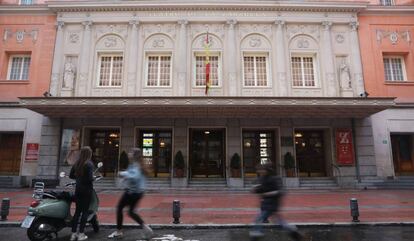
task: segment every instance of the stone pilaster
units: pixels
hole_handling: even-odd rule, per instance
[[[178,23],[180,26],[178,44],[177,58],[178,60],[176,64],[175,64],[177,72],[177,78],[178,78],[176,86],[177,90],[178,96],[184,96],[186,95],[187,85],[189,84],[187,80],[187,29],[188,21],[186,20],[179,20]]]
[[[228,81],[229,92],[229,96],[236,96],[238,92],[238,86],[240,86],[240,83],[237,83],[237,57],[236,58],[237,47],[236,43],[237,43],[235,31],[235,26],[237,23],[237,21],[233,19],[227,21],[228,27],[227,39],[228,39],[227,47],[228,59],[228,66],[227,71],[228,75],[225,79],[225,81]]]
[[[76,87],[77,89],[77,96],[86,96],[87,92],[86,93],[89,79],[89,74],[90,68],[89,63],[90,59],[91,37],[91,31],[92,21],[86,21],[81,24],[84,26],[83,38],[82,41],[82,45],[80,55],[80,66],[79,70],[78,83]]]
[[[279,96],[288,96],[288,92],[289,84],[287,80],[286,64],[286,60],[285,58],[286,54],[285,49],[287,49],[284,36],[285,36],[284,30],[285,22],[286,21],[279,20],[275,21],[276,27],[275,35],[276,41],[274,51],[275,51],[274,55],[276,58],[276,65],[277,65],[275,69],[277,71],[278,90]],[[277,86],[275,83],[274,86]]]
[[[60,91],[62,75],[62,68],[61,70],[62,63],[62,59],[64,58],[63,54],[64,34],[63,30],[64,26],[64,22],[58,20],[57,25],[57,29],[55,47],[53,61],[52,72],[51,79],[50,90],[49,90],[53,97],[54,96],[58,96],[60,95]]]
[[[351,70],[353,73],[352,79],[353,83],[353,87],[356,91],[357,96],[365,92],[363,73],[359,43],[358,32],[357,32],[359,24],[358,22],[351,22],[350,25],[351,30],[350,31],[350,40],[351,46],[353,46],[351,49]]]
[[[136,95],[135,90],[135,85],[138,83],[137,78],[137,66],[138,46],[139,22],[136,20],[132,20],[129,22],[130,28],[130,43],[128,57],[128,67],[127,82],[127,96],[134,96]]]
[[[327,87],[326,95],[330,97],[338,96],[337,89],[337,82],[335,76],[334,58],[333,54],[331,38],[331,30],[332,22],[325,21],[327,22],[322,22],[322,42],[321,46],[322,58],[322,64],[324,73],[323,77],[324,83]]]

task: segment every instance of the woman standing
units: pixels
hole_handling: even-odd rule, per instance
[[[141,168],[142,163],[142,154],[141,149],[137,148],[132,148],[128,154],[129,161],[129,165],[126,171],[120,172],[120,176],[124,179],[125,186],[126,185],[124,194],[119,201],[117,208],[117,230],[108,236],[108,238],[121,238],[123,235],[122,229],[123,225],[123,209],[127,206],[130,208],[128,213],[130,217],[140,224],[146,234],[146,238],[150,238],[153,234],[152,229],[148,225],[144,224],[144,222],[140,216],[134,212],[136,206],[142,198],[144,194],[145,188],[145,177]]]
[[[92,198],[93,188],[93,173],[94,165],[91,160],[92,156],[92,151],[89,145],[81,148],[80,152],[80,156],[79,160],[75,163],[71,170],[69,178],[77,180],[76,181],[75,197],[76,203],[76,208],[75,213],[72,220],[72,234],[70,240],[74,241],[76,240],[81,241],[88,239],[84,232],[85,227],[88,215],[89,206]],[[77,234],[78,228],[78,222],[79,224],[79,231]],[[78,221],[80,216],[80,224]]]

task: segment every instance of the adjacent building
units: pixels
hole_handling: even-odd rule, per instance
[[[54,180],[59,171],[68,169],[79,146],[92,146],[94,162],[104,162],[103,175],[112,179],[125,164],[124,152],[135,146],[141,147],[154,181],[161,180],[172,186],[184,187],[209,182],[234,187],[242,187],[254,178],[256,164],[271,163],[290,187],[312,184],[312,180],[353,187],[360,178],[378,175],[373,143],[374,139],[370,115],[394,106],[392,95],[367,98],[358,35],[358,14],[366,9],[367,3],[347,1],[335,2],[257,1],[228,0],[223,1],[60,1],[48,2],[48,9],[57,14],[56,48],[54,52],[49,95],[45,97],[22,97],[20,105],[43,115],[40,149],[37,172],[39,178]],[[176,161],[179,151],[184,155],[184,168]],[[238,163],[235,153],[241,157]]]
[[[377,166],[374,174],[381,178],[399,178],[403,176],[414,176],[414,46],[413,42],[414,24],[414,1],[405,1],[394,0],[390,1],[381,1],[379,5],[369,5],[359,16],[359,33],[364,73],[365,87],[370,97],[396,97],[396,106],[376,114],[371,117],[374,135],[373,144],[375,148],[375,158]]]
[[[20,106],[18,97],[27,96],[40,96],[49,89],[51,71],[55,39],[55,30],[56,16],[39,0],[35,5],[30,1],[3,1],[0,6],[0,31],[2,40],[0,42],[0,185],[4,187],[28,185],[42,168],[38,169],[39,155],[41,143],[42,115],[24,108]]]

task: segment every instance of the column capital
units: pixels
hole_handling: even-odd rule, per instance
[[[332,22],[330,21],[324,21],[320,24],[322,24],[324,30],[330,30],[331,26],[332,26]]]
[[[89,20],[87,21],[83,21],[82,24],[84,26],[85,30],[90,30],[90,28],[93,22]]]
[[[351,22],[349,24],[351,28],[351,30],[355,31],[358,30],[359,24],[359,22],[355,21]]]
[[[181,19],[177,21],[178,24],[183,26],[184,24],[184,26],[188,24],[189,22],[189,21],[185,19]]]
[[[283,20],[276,20],[274,23],[275,25],[282,26],[286,24],[287,23]]]
[[[134,19],[132,20],[131,20],[128,22],[130,26],[131,25],[133,27],[138,27],[136,26],[140,24],[140,22],[138,20]]]
[[[237,20],[235,19],[228,19],[226,22],[228,25],[233,26],[236,24],[237,24]]]
[[[62,21],[57,21],[57,23],[55,24],[57,28],[58,32],[60,29],[61,31],[64,26],[66,24]]]

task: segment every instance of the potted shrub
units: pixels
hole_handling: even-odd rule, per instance
[[[289,152],[287,152],[284,156],[284,169],[285,167],[287,177],[294,177],[295,175],[295,160],[291,153]]]
[[[231,172],[231,176],[236,178],[240,178],[241,176],[241,159],[238,153],[234,153],[234,154],[231,159],[230,164]]]
[[[183,178],[184,176],[185,163],[183,155],[181,151],[178,151],[175,156],[174,161],[174,172],[176,177]]]

